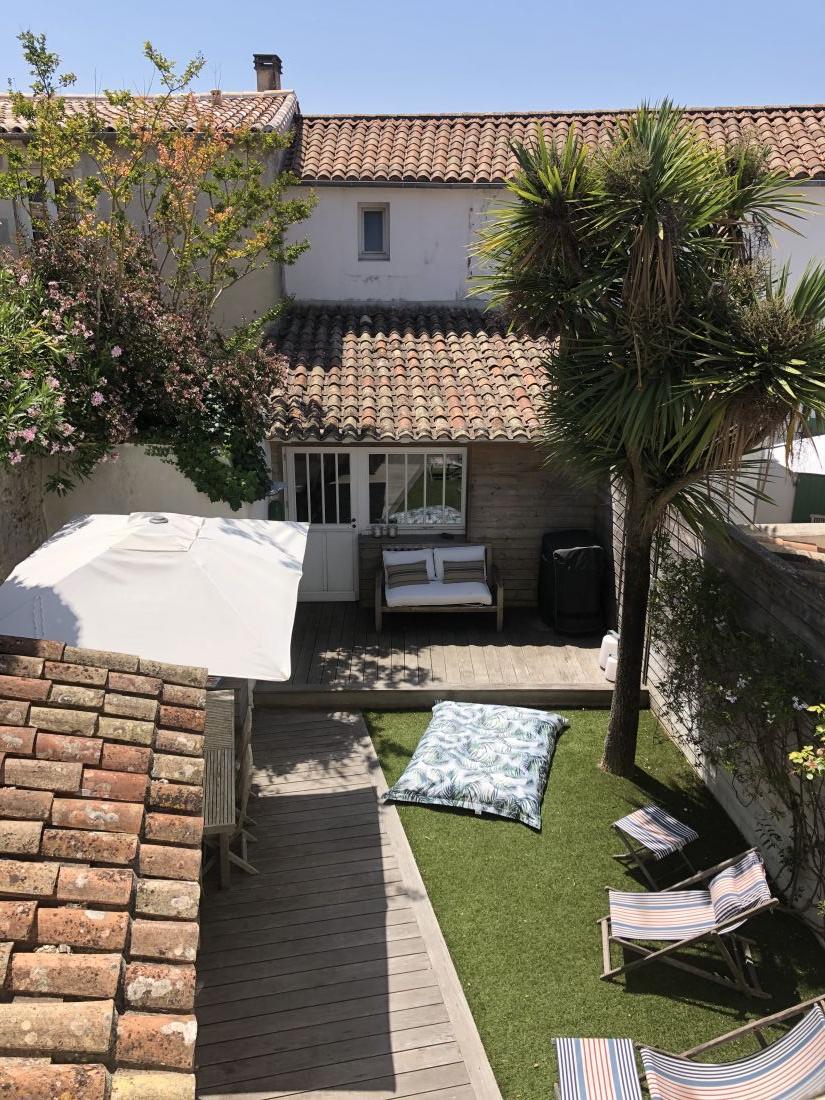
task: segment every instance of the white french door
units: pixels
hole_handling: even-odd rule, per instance
[[[289,519],[310,523],[303,575],[299,591],[299,599],[305,601],[355,601],[358,597],[358,532],[359,528],[357,480],[355,468],[356,454],[340,448],[286,448],[286,455]]]

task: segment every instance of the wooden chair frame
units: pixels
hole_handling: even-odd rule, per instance
[[[775,907],[778,903],[778,898],[772,898],[723,922],[712,929],[669,943],[665,947],[654,949],[644,946],[639,942],[612,935],[610,915],[600,919],[603,960],[602,980],[608,981],[654,961],[658,961],[749,996],[767,999],[771,996],[761,989],[750,950],[753,942],[737,934],[734,929],[759,914]],[[721,960],[728,968],[731,977],[722,976],[672,956],[680,951],[704,940],[713,943]],[[705,882],[720,872],[733,865],[755,849],[749,850],[671,886],[660,892],[672,892]],[[616,967],[612,965],[611,950],[614,943],[623,950],[639,957]]]
[[[504,585],[498,570],[493,561],[492,547],[485,545],[485,565],[487,581],[493,600],[491,605],[412,605],[400,607],[389,607],[386,602],[384,578],[383,553],[375,575],[374,590],[376,633],[381,633],[383,626],[383,616],[388,613],[408,614],[412,613],[419,614],[439,613],[450,614],[484,613],[496,615],[496,629],[499,634],[503,629],[504,607]],[[386,549],[399,550],[416,550],[441,549],[445,548],[443,544],[428,546],[406,546],[402,544]]]
[[[805,1014],[809,1010],[818,1004],[825,1013],[825,994],[820,994],[789,1008],[752,1022],[714,1039],[683,1052],[680,1057],[692,1059],[707,1052],[736,1041],[750,1034],[754,1035],[760,1048],[765,1050],[771,1043],[763,1034],[764,1029]]]

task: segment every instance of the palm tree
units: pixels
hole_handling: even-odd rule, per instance
[[[644,106],[617,125],[606,145],[590,150],[571,131],[563,145],[548,144],[539,128],[532,143],[515,147],[521,170],[509,185],[510,199],[484,230],[478,252],[488,271],[477,287],[508,313],[514,327],[544,332],[556,341],[548,369],[543,436],[548,462],[563,463],[579,481],[603,484],[608,477],[625,496],[625,526],[619,662],[602,768],[628,775],[634,767],[652,541],[670,509],[698,533],[724,524],[731,479],[749,467],[748,453],[781,435],[789,447],[811,417],[825,413],[825,269],[812,266],[790,290],[786,271],[772,272],[767,255],[769,229],[798,214],[803,199],[788,178],[767,169],[765,151],[746,142],[717,149],[699,137],[680,111],[667,102],[656,108]]]

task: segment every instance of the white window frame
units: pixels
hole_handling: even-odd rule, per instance
[[[363,452],[368,456],[375,455],[403,455],[405,459],[405,505],[407,504],[406,491],[408,484],[406,473],[407,469],[406,460],[408,456],[423,457],[426,465],[427,456],[438,455],[445,457],[449,454],[461,456],[462,467],[461,484],[461,524],[419,525],[397,525],[398,531],[410,534],[415,533],[444,532],[465,533],[467,526],[467,490],[468,468],[467,447],[449,446],[429,447],[390,446],[364,448]],[[365,460],[363,481],[365,494],[365,505],[362,513],[368,523],[377,522],[369,519],[369,457]],[[442,500],[446,494],[446,477]]]
[[[390,257],[390,203],[358,203],[358,261],[388,261]],[[369,252],[365,250],[364,216],[365,212],[374,212],[379,210],[383,216],[383,243],[384,247],[381,252]]]
[[[369,480],[369,456],[374,454],[387,455],[397,454],[422,456],[437,455],[460,455],[462,463],[461,502],[462,524],[422,526],[418,525],[397,525],[398,531],[407,534],[422,534],[446,532],[456,534],[466,534],[467,523],[468,450],[466,446],[435,445],[418,447],[406,445],[392,445],[365,447],[352,447],[318,444],[293,444],[284,447],[284,457],[287,486],[286,515],[292,520],[297,519],[296,488],[294,474],[294,460],[298,452],[329,453],[348,454],[350,459],[350,504],[352,520],[350,525],[363,532],[369,531],[374,521],[370,521]]]

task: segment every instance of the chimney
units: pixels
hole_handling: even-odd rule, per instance
[[[273,53],[257,53],[252,55],[256,75],[257,91],[271,91],[281,89],[282,62],[279,56]]]

